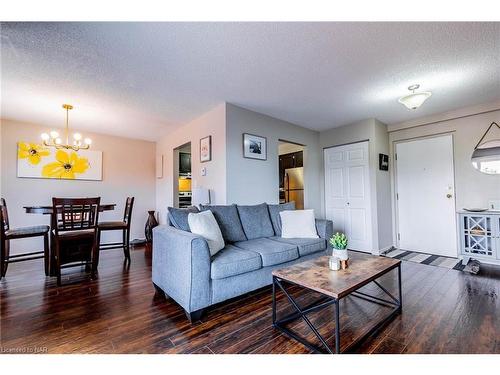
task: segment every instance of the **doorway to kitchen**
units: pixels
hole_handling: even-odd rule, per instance
[[[279,203],[295,202],[296,209],[304,209],[304,150],[305,146],[300,144],[290,142],[283,140],[279,140],[278,146],[279,164]]]
[[[174,150],[174,176],[176,176],[173,182],[174,186],[173,190],[174,196],[173,203],[174,201],[174,207],[183,208],[191,206],[192,202],[191,181],[192,177],[191,168],[191,143],[189,142],[175,149]]]

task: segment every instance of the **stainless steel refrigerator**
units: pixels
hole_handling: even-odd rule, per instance
[[[285,193],[285,202],[295,201],[296,209],[304,209],[304,184],[303,167],[293,168],[285,169],[284,185]]]

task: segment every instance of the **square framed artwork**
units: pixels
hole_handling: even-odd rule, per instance
[[[200,151],[199,149],[200,155],[200,162],[206,162],[211,161],[211,136],[208,136],[201,139],[200,140]]]
[[[261,136],[245,133],[243,135],[243,156],[246,158],[261,160],[267,160],[267,138]]]

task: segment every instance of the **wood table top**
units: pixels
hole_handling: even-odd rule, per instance
[[[24,206],[25,212],[31,214],[52,214],[53,210],[53,206]],[[98,207],[100,212],[114,210],[116,206],[116,204],[102,204]]]
[[[329,256],[324,256],[311,260],[296,264],[286,268],[274,270],[273,275],[288,282],[307,288],[331,297],[338,299],[343,297],[374,280],[398,266],[401,262],[400,260],[386,257],[363,254],[349,259],[349,267],[345,270],[333,271],[328,268]]]

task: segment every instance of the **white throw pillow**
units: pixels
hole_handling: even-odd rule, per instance
[[[199,235],[205,238],[208,244],[211,256],[215,255],[219,251],[224,248],[225,245],[220,228],[213,214],[210,210],[209,210],[198,213],[189,213],[188,218],[188,222],[191,232],[195,234]]]
[[[309,209],[307,210],[289,210],[281,211],[280,215],[282,230],[281,238],[318,238],[315,222],[314,210]]]

